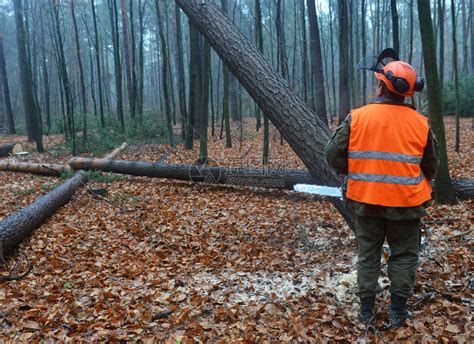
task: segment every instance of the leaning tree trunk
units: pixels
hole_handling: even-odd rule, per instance
[[[295,91],[290,88],[285,80],[273,70],[271,66],[254,45],[240,33],[238,29],[223,15],[220,9],[211,3],[201,3],[197,0],[176,0],[176,2],[183,10],[198,29],[206,38],[224,62],[241,83],[303,161],[313,176],[316,182],[321,185],[340,186],[343,180],[327,164],[324,157],[324,148],[331,134],[328,128],[300,98]],[[354,221],[353,214],[348,211],[341,200],[332,200],[333,203],[352,228]]]
[[[0,259],[9,253],[38,227],[57,211],[62,206],[68,202],[76,190],[87,182],[87,174],[83,171],[79,171],[72,177],[62,184],[45,195],[41,197],[27,207],[23,208],[0,222]],[[105,157],[106,162],[113,159],[127,147],[126,142]]]
[[[0,157],[5,157],[9,155],[9,154],[13,154],[17,152],[21,152],[23,150],[21,144],[17,143],[7,143],[5,144],[1,144],[0,147]]]
[[[91,170],[138,176],[198,182],[205,182],[211,184],[219,184],[293,190],[294,185],[299,184],[317,184],[317,182],[309,172],[304,170],[290,169],[262,169],[245,166],[232,167],[216,166],[198,165],[155,163],[151,162],[115,160],[84,158],[72,158],[69,163],[71,168],[78,170]],[[474,195],[474,180],[456,180],[454,184],[459,198],[472,199]]]

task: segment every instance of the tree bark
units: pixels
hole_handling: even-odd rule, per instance
[[[443,204],[451,204],[456,203],[456,198],[449,173],[447,152],[446,148],[445,131],[443,119],[441,111],[442,107],[442,94],[439,85],[438,70],[436,62],[436,53],[434,45],[434,36],[429,3],[423,0],[417,0],[421,35],[423,51],[423,58],[425,67],[428,90],[428,97],[429,113],[433,130],[438,140],[439,146],[440,165],[437,173],[435,186],[436,192],[436,201]]]
[[[311,59],[311,63],[312,69],[311,73],[312,83],[314,86],[314,93],[310,98],[315,100],[312,103],[312,107],[321,121],[327,124],[326,104],[324,88],[323,67],[319,27],[318,22],[318,17],[316,11],[315,1],[307,0],[308,13],[309,19],[310,37]]]
[[[324,156],[324,148],[331,134],[327,127],[298,96],[294,90],[290,89],[282,77],[276,73],[262,55],[238,30],[222,13],[219,8],[210,3],[200,3],[196,0],[188,1],[176,0],[177,4],[181,7],[198,29],[203,33],[220,57],[268,117],[307,166],[317,183],[321,185],[338,186],[342,185],[342,179],[326,164]],[[351,226],[353,225],[353,215],[344,206],[341,200],[333,200],[334,204]]]
[[[17,143],[8,143],[4,144],[1,144],[0,147],[0,157],[5,157],[12,153],[19,152],[23,150],[21,144]]]
[[[68,202],[76,190],[82,186],[87,180],[87,175],[83,172],[78,172],[71,178],[47,194],[41,197],[31,204],[6,218],[0,222],[0,258],[8,254],[20,243],[27,237],[31,235],[34,230],[56,212],[62,206]]]

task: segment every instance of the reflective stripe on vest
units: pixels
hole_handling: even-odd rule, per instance
[[[424,177],[422,171],[419,176],[414,178],[408,177],[395,176],[382,174],[377,174],[355,173],[349,173],[348,178],[353,180],[371,182],[387,183],[391,184],[410,185],[416,185],[422,182]]]
[[[404,162],[418,165],[422,162],[422,157],[409,155],[405,154],[374,151],[349,151],[349,158],[356,159],[366,159],[387,160],[399,162]]]
[[[414,207],[422,204],[431,198],[431,188],[429,183],[422,173],[421,166],[423,152],[427,142],[429,128],[427,118],[410,108],[402,106],[385,104],[371,104],[361,108],[351,111],[351,123],[348,153],[348,179],[347,198],[364,203],[392,207]]]

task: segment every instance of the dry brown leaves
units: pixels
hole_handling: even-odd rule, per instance
[[[14,341],[92,341],[96,340],[152,342],[157,339],[169,343],[256,341],[310,342],[363,340],[366,330],[356,322],[354,261],[355,239],[330,204],[284,191],[242,189],[145,178],[131,177],[108,183],[91,183],[91,188],[106,188],[113,205],[93,197],[83,189],[64,207],[22,244],[21,251],[27,255],[33,267],[31,274],[22,280],[0,285],[0,332],[3,339]],[[454,206],[437,206],[432,208],[425,224],[427,239],[422,257],[413,305],[415,319],[400,329],[383,333],[385,341],[468,342],[473,340],[469,299],[472,293],[471,277],[473,272],[471,250],[472,237],[447,238],[472,227],[472,203],[467,202]],[[0,218],[26,205],[56,183],[58,179],[0,172]],[[251,122],[246,124],[245,139],[240,149],[235,131],[234,149],[224,149],[222,140],[209,140],[210,156],[217,165],[238,165],[244,163],[260,166],[261,133],[254,133]],[[168,163],[193,163],[197,157],[197,148],[189,153],[181,147],[171,150],[164,146],[143,145],[129,148],[120,158],[156,161],[161,157]],[[274,165],[299,168],[304,166],[287,145],[280,146],[278,134],[270,145]],[[387,288],[379,299],[380,323],[386,321],[389,296]],[[467,164],[455,163],[453,173],[464,178],[473,178]],[[463,141],[472,141],[472,131],[463,131]],[[473,160],[465,151],[459,160]],[[371,333],[368,338],[379,343],[380,339]],[[9,261],[20,259],[15,254]],[[387,278],[382,275],[383,286]]]

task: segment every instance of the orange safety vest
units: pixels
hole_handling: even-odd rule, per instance
[[[431,199],[431,187],[428,180],[424,176],[420,166],[424,149],[427,143],[429,128],[428,119],[408,106],[388,104],[371,104],[351,111],[350,139],[348,156],[349,160],[347,198],[360,202],[369,204],[393,207],[411,207],[418,206]]]

